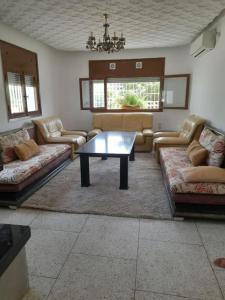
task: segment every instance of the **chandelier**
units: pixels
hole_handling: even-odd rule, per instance
[[[101,42],[100,38],[98,43],[96,43],[96,39],[92,31],[91,33],[86,44],[86,48],[92,51],[104,52],[103,51],[110,53],[113,52],[117,52],[124,48],[125,42],[125,38],[124,38],[122,33],[121,32],[121,37],[117,37],[115,32],[114,31],[114,36],[110,37],[109,32],[109,26],[111,26],[107,23],[108,15],[106,14],[104,14],[105,22],[103,25],[104,29],[104,33],[102,41]]]

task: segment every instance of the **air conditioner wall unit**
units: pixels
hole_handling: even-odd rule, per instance
[[[190,54],[195,58],[199,57],[215,48],[216,42],[216,30],[212,30],[214,31],[206,31],[201,34],[191,45],[190,50]]]

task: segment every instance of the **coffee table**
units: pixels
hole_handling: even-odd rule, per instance
[[[114,131],[106,131],[99,134],[78,149],[76,153],[80,155],[80,161],[81,183],[81,187],[87,187],[90,185],[89,162],[89,157],[102,157],[103,161],[109,157],[115,157],[120,158],[120,189],[128,189],[128,160],[133,161],[135,160],[134,145],[135,138],[136,136],[136,132]]]

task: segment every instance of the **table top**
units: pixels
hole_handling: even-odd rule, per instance
[[[136,135],[136,132],[116,131],[106,131],[97,135],[77,150],[76,153],[81,154],[94,155],[98,156],[96,155],[102,156],[100,155],[111,156],[129,156],[132,150],[134,143]]]
[[[0,277],[18,254],[22,248],[23,248],[30,237],[30,230],[29,226],[12,225],[4,224],[0,224]]]

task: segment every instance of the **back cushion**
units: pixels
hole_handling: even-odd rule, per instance
[[[151,114],[141,113],[125,113],[123,116],[123,130],[128,131],[141,131],[146,128],[152,129],[152,116]]]
[[[17,156],[14,149],[15,145],[20,144],[30,139],[30,137],[27,130],[23,129],[24,130],[19,130],[18,132],[2,136],[0,136],[0,147],[2,151],[2,159],[3,163],[8,163],[12,161],[17,159]]]
[[[46,127],[50,138],[51,137],[60,137],[61,135],[62,125],[61,120],[57,119],[53,119],[48,122],[46,122]]]
[[[94,115],[93,124],[94,128],[96,128],[100,129],[104,131],[111,131],[122,130],[122,114],[116,114],[118,113],[113,114],[108,113],[104,114],[96,114]]]
[[[209,151],[208,160],[207,158],[207,163],[209,166],[213,166],[220,167],[222,164],[224,159],[225,151],[225,140],[224,136],[213,133],[210,129],[206,128],[204,128],[201,134],[199,141],[201,145]]]

